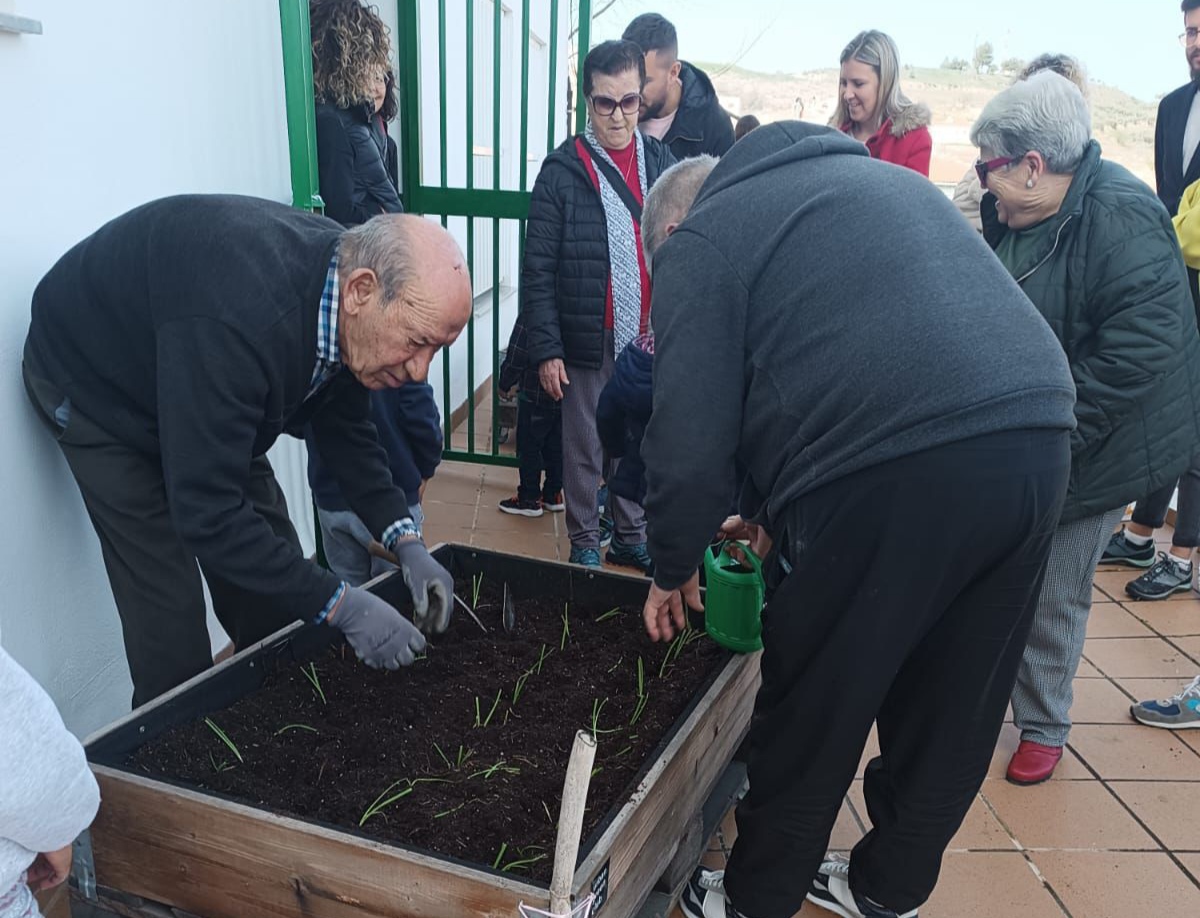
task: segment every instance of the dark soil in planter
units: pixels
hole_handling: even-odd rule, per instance
[[[501,629],[501,583],[483,582],[477,612],[490,631],[487,635],[458,607],[449,631],[433,640],[425,659],[397,672],[374,671],[359,663],[351,650],[340,643],[313,664],[324,700],[298,664],[271,674],[262,690],[209,717],[236,747],[241,760],[204,720],[177,727],[137,750],[126,764],[134,770],[210,790],[240,801],[546,881],[550,875],[562,783],[576,730],[591,729],[597,713],[599,747],[588,799],[585,839],[612,807],[628,797],[634,777],[726,653],[698,632],[675,649],[647,640],[639,608],[596,605],[572,602],[566,610],[569,633],[564,639],[564,601],[548,597],[516,598],[516,628],[510,636]],[[643,667],[644,709],[632,724],[638,705],[638,659]],[[458,595],[472,601],[473,586],[459,582]],[[512,701],[518,682],[526,674],[518,699]],[[374,803],[378,812],[362,821]]]

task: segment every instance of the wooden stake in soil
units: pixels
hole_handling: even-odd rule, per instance
[[[596,740],[586,731],[580,730],[576,734],[567,769],[560,812],[552,877],[550,887],[550,912],[555,915],[569,915],[571,911],[570,894],[580,845],[587,793],[596,752]]]

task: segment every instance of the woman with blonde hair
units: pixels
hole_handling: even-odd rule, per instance
[[[839,101],[830,125],[864,143],[873,157],[912,169],[929,177],[932,142],[928,127],[932,116],[928,107],[910,100],[899,87],[900,68],[898,51],[894,41],[882,31],[870,30],[859,33],[846,47],[840,56]]]

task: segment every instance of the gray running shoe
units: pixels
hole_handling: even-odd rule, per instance
[[[1131,706],[1130,713],[1135,720],[1145,725],[1171,730],[1200,728],[1200,676],[1198,676],[1178,694],[1169,699],[1153,701],[1144,701]]]
[[[1153,564],[1155,555],[1155,547],[1153,539],[1143,545],[1136,545],[1126,537],[1126,531],[1123,526],[1120,531],[1111,536],[1110,541],[1101,558],[1101,563],[1110,564],[1120,564],[1137,568],[1146,568]]]
[[[1126,593],[1137,600],[1157,600],[1164,599],[1175,593],[1190,590],[1192,579],[1192,568],[1190,563],[1185,568],[1172,556],[1164,552],[1160,552],[1158,561],[1141,576],[1126,584]]]

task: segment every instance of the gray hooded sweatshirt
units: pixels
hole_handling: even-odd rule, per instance
[[[1030,428],[1073,429],[1075,390],[1063,351],[1053,333],[998,260],[939,190],[916,172],[869,158],[863,145],[832,129],[792,121],[763,126],[733,146],[706,181],[686,219],[654,256],[652,323],[656,337],[654,408],[642,450],[647,464],[649,543],[659,587],[676,589],[694,573],[710,538],[728,512],[739,481],[741,514],[772,529],[788,506],[809,492],[860,470],[924,450],[992,432]]]

